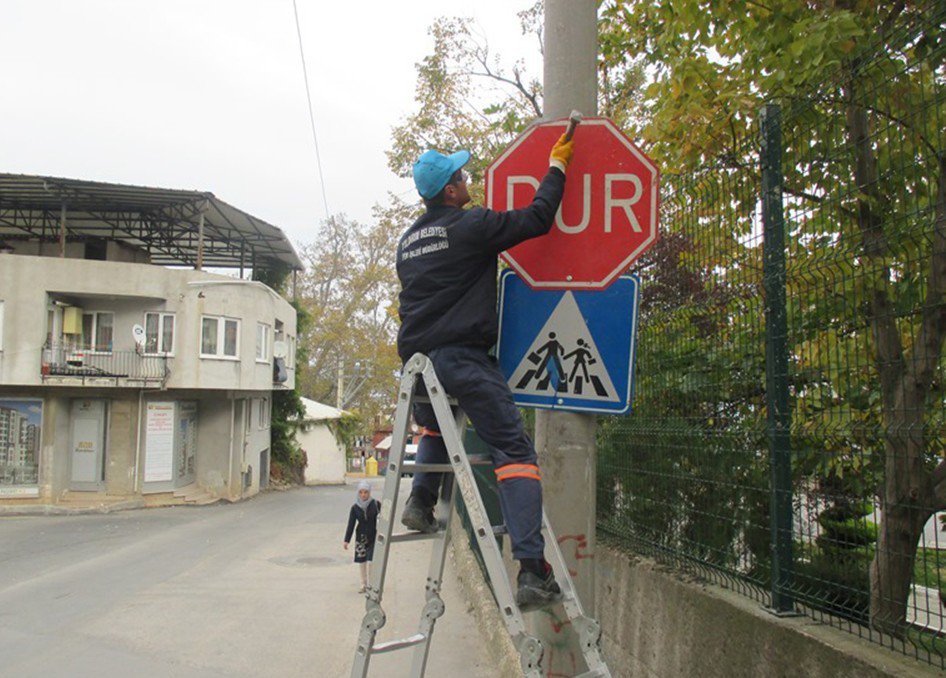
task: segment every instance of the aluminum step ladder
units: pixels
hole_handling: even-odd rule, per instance
[[[416,353],[405,366],[400,384],[384,490],[382,514],[378,519],[375,560],[366,594],[366,612],[361,625],[351,674],[352,678],[367,678],[372,655],[414,647],[410,678],[424,678],[435,622],[446,611],[440,593],[457,486],[464,500],[502,618],[519,655],[522,672],[526,678],[540,678],[543,674],[540,664],[543,653],[542,642],[527,633],[495,536],[505,533],[505,526],[491,526],[473,474],[471,463],[492,463],[488,457],[469,457],[461,441],[467,418],[458,407],[454,415],[450,407],[457,405],[445,393],[428,358]],[[417,633],[402,639],[375,643],[376,633],[385,625],[386,615],[381,605],[390,547],[394,543],[429,539],[433,542],[426,584],[426,599]],[[564,609],[578,637],[581,651],[589,670],[579,676],[609,678],[611,674],[599,650],[600,624],[584,614],[567,567],[547,517],[543,512],[543,528],[549,561],[563,594]],[[451,474],[444,477],[444,485],[436,511],[442,528],[435,533],[393,532],[402,476],[416,471]],[[449,464],[425,464],[403,461],[413,403],[430,399],[449,458]],[[416,395],[418,380],[423,380],[428,396]]]

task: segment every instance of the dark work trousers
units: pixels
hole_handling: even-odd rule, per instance
[[[537,457],[533,443],[525,430],[511,392],[495,360],[482,348],[463,346],[447,346],[432,350],[428,355],[440,381],[447,393],[456,399],[481,438],[489,445],[495,470],[510,464],[536,465]],[[499,481],[500,504],[512,546],[514,559],[544,558],[544,538],[541,531],[542,509],[542,491],[540,480],[519,476]],[[442,437],[426,435],[418,443],[417,463],[450,463]],[[423,487],[434,496],[438,495],[443,474],[416,472],[413,479],[413,488]],[[434,431],[440,430],[431,406],[425,402],[414,405],[414,418],[418,424]]]

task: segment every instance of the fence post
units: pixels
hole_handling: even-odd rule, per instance
[[[765,297],[766,384],[767,427],[770,461],[771,606],[775,614],[794,613],[793,580],[792,527],[793,515],[788,366],[785,249],[785,229],[782,198],[782,179],[781,165],[782,145],[780,108],[774,104],[766,104],[761,111],[761,150],[763,245],[763,274]]]

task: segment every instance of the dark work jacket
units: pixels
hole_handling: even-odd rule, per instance
[[[430,209],[407,230],[399,242],[396,267],[402,289],[399,296],[399,312],[401,324],[398,336],[398,353],[405,363],[415,352],[425,352],[447,345],[460,345],[490,347],[496,343],[498,327],[496,308],[497,296],[497,254],[528,239],[546,234],[550,230],[564,191],[565,174],[556,168],[551,168],[542,181],[531,204],[523,209],[500,212],[478,207],[467,210],[448,206],[437,206]]]
[[[377,527],[377,519],[381,506],[378,500],[372,499],[365,510],[361,509],[357,504],[353,504],[351,508],[348,523],[343,542],[350,543],[353,531],[357,534],[358,537],[365,536],[368,544],[372,544],[376,537]],[[354,529],[357,521],[357,530]]]

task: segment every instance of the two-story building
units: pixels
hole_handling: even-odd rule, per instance
[[[270,423],[273,391],[293,388],[297,314],[289,303],[264,283],[244,278],[252,271],[292,273],[302,266],[290,242],[277,228],[222,201],[210,193],[149,188],[44,177],[0,174],[0,505],[28,503],[90,505],[129,500],[150,503],[236,499],[256,493],[267,483],[270,459]],[[216,272],[233,268],[232,276]]]

